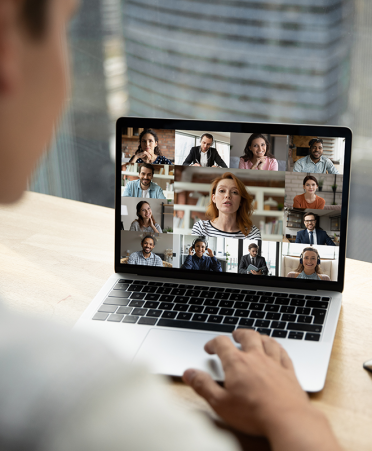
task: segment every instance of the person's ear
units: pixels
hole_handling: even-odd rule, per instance
[[[212,202],[215,203],[215,194],[212,194]]]
[[[1,0],[0,5],[0,96],[8,95],[12,93],[19,84],[20,74],[21,76],[20,49],[20,38],[21,29],[19,23],[19,9],[23,3],[10,0]]]

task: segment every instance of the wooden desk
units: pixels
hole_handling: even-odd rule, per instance
[[[16,206],[0,206],[0,295],[8,305],[15,309],[33,313],[62,322],[71,327],[113,271],[114,233],[114,210],[82,203],[28,192]],[[324,391],[310,396],[312,401],[327,415],[337,436],[344,448],[351,451],[371,450],[372,436],[372,375],[361,368],[363,361],[372,358],[372,264],[347,259],[346,270],[346,281],[343,305]],[[177,380],[171,384],[179,403],[210,412],[204,401],[199,398],[187,387]],[[268,449],[267,443],[263,439],[244,438],[244,448],[252,450]]]

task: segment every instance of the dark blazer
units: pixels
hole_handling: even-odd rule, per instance
[[[238,272],[242,274],[247,274],[247,269],[248,267],[251,263],[251,258],[250,254],[248,254],[243,256],[240,262],[239,266],[239,270]],[[259,269],[266,266],[266,262],[264,257],[260,256],[255,256],[256,262],[255,266]],[[266,275],[268,274],[268,270],[267,268],[262,270],[262,275]]]
[[[326,244],[331,246],[335,246],[335,244],[327,234],[325,231],[319,229],[315,229],[316,232],[317,242],[318,245],[324,245]],[[298,230],[296,237],[296,243],[310,244],[309,235],[307,231],[307,229],[299,231]]]
[[[216,148],[210,147],[207,152],[207,167],[212,167],[215,163],[219,166],[224,167],[222,168],[227,168],[227,166],[223,159],[220,156]],[[192,147],[189,154],[183,163],[183,165],[190,165],[196,163],[200,163],[200,146],[195,146],[197,147]]]

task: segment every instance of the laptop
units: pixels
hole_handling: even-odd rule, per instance
[[[348,208],[350,182],[352,133],[348,128],[331,126],[205,121],[173,119],[122,117],[116,123],[115,253],[115,271],[96,296],[76,324],[74,328],[100,336],[123,358],[134,363],[145,363],[151,372],[180,377],[185,369],[193,367],[208,371],[215,380],[223,381],[224,375],[218,358],[206,354],[203,348],[206,342],[220,334],[229,336],[237,328],[251,328],[276,339],[289,353],[301,386],[308,392],[319,392],[324,386],[341,306],[345,266]]]

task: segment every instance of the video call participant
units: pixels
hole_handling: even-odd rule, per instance
[[[219,261],[214,255],[212,250],[208,247],[208,243],[206,239],[202,237],[195,240],[193,244],[189,249],[189,254],[186,258],[181,268],[184,269],[202,270],[209,271],[222,272],[221,265]]]
[[[295,162],[293,170],[295,172],[318,173],[338,174],[337,170],[334,166],[330,159],[323,157],[323,140],[320,138],[314,138],[309,141],[309,155],[298,160]]]
[[[207,220],[200,220],[194,224],[192,231],[192,235],[213,236],[218,236],[256,240],[261,238],[260,230],[252,223],[251,217],[253,213],[253,198],[247,191],[244,183],[232,173],[226,172],[221,176],[213,180],[211,190],[211,200],[206,212]]]
[[[278,171],[278,163],[274,156],[270,151],[270,143],[263,134],[253,133],[249,138],[246,145],[244,151],[244,155],[240,159],[239,168],[244,169],[252,169],[263,170]]]
[[[172,163],[170,160],[163,156],[159,147],[158,142],[158,137],[155,131],[149,129],[145,129],[139,136],[139,145],[136,151],[134,156],[130,160],[130,162],[142,163],[161,164],[171,165]]]
[[[227,166],[223,159],[220,156],[216,148],[212,147],[211,146],[214,140],[213,135],[208,133],[204,133],[201,137],[201,141],[200,146],[196,146],[191,148],[189,154],[183,163],[183,165],[197,166],[208,167],[220,167],[227,168]]]
[[[306,229],[297,232],[296,239],[295,243],[300,243],[314,245],[326,245],[335,246],[335,244],[327,234],[324,230],[316,228],[317,220],[314,213],[309,212],[304,214],[303,218]]]
[[[145,451],[151,447],[157,450],[237,451],[240,447],[237,440],[219,430],[197,413],[182,409],[173,401],[163,380],[121,360],[97,339],[73,332],[49,319],[38,318],[6,307],[6,302],[0,300],[0,365],[2,370],[0,389],[0,432],[2,449],[22,449],[64,451],[67,443],[69,450],[116,450],[133,444],[137,451]],[[0,2],[0,129],[0,203],[8,205],[19,200],[40,158],[48,148],[68,93],[67,33],[69,20],[78,6],[75,0],[23,0],[19,1]],[[240,329],[233,332],[233,337],[243,349],[237,349],[230,338],[221,335],[206,344],[207,353],[217,354],[225,370],[226,382],[223,388],[202,372],[193,368],[184,373],[183,380],[211,404],[218,413],[230,426],[247,434],[266,435],[274,449],[290,451],[309,449],[340,451],[327,419],[310,401],[299,385],[289,356],[275,340],[252,331]],[[263,379],[260,375],[268,371],[276,377]],[[282,407],[276,410],[274,402]],[[138,433],[139,428],[148,433]]]
[[[241,274],[247,274],[247,272],[249,265],[253,264],[252,265],[258,268],[259,271],[251,270],[248,274],[259,275],[268,275],[268,270],[266,264],[265,258],[257,255],[258,253],[258,244],[252,243],[248,246],[249,254],[243,256],[241,259],[238,272]]]
[[[305,192],[302,194],[294,197],[293,206],[294,208],[313,209],[324,209],[325,204],[325,200],[315,194],[318,187],[318,183],[317,179],[313,176],[309,175],[304,178],[303,183],[303,188]]]
[[[143,163],[139,169],[139,179],[137,180],[127,182],[124,190],[123,197],[137,197],[148,198],[165,199],[164,193],[160,186],[155,183],[151,181],[153,177],[154,173],[154,168],[151,164]]]
[[[145,201],[140,201],[136,207],[136,213],[139,218],[132,222],[129,230],[134,231],[162,233],[161,227],[155,220],[152,214],[152,211],[149,203]]]
[[[287,277],[302,279],[326,280],[330,280],[329,276],[325,274],[321,274],[321,270],[320,266],[321,262],[319,254],[316,248],[309,247],[303,249],[299,260],[299,264],[295,271],[288,273]]]
[[[161,258],[152,252],[152,251],[156,244],[156,241],[154,237],[150,235],[146,235],[141,241],[142,251],[138,251],[131,254],[128,260],[128,264],[136,265],[157,266],[163,267],[163,264]]]

